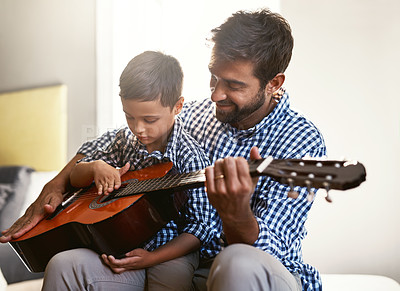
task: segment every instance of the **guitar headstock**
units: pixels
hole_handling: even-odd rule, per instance
[[[365,167],[360,163],[356,161],[325,160],[323,159],[273,159],[270,157],[264,160],[249,161],[250,173],[255,176],[266,175],[283,184],[287,184],[292,188],[295,186],[307,187],[311,193],[311,188],[322,188],[329,192],[330,189],[341,190],[345,190],[357,187],[365,180],[366,176]],[[329,202],[330,198],[327,196]]]

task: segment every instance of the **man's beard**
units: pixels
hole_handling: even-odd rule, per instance
[[[260,89],[254,97],[251,103],[241,109],[234,103],[230,101],[220,101],[219,103],[225,104],[234,105],[234,110],[229,112],[225,112],[220,110],[216,107],[216,118],[220,121],[224,123],[237,124],[241,121],[249,116],[258,109],[264,104],[266,99],[265,94],[265,90],[260,88]]]

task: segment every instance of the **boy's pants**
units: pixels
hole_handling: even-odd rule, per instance
[[[46,267],[43,288],[44,291],[71,290],[121,291],[125,290],[136,291],[143,291],[148,284],[148,290],[190,290],[192,282],[193,273],[196,269],[198,265],[198,252],[192,253],[183,257],[172,260],[147,269],[126,271],[121,274],[114,274],[109,267],[104,264],[98,254],[88,249],[75,249],[62,252],[54,256]]]
[[[233,244],[224,249],[215,259],[211,269],[198,267],[198,253],[192,253],[183,257],[172,260],[144,270],[127,271],[120,274],[113,273],[107,266],[103,264],[97,253],[87,249],[78,249],[66,251],[58,254],[51,259],[46,269],[43,290],[53,291],[60,290],[105,290],[109,291],[116,290],[120,291],[127,290],[133,291],[154,290],[195,290],[203,291],[207,290],[206,283],[208,276],[208,290],[216,291],[255,290],[301,290],[301,284],[297,275],[293,275],[277,260],[270,255],[249,245],[241,244]]]

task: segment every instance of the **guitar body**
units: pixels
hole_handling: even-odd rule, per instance
[[[169,221],[179,216],[179,211],[187,200],[187,195],[182,190],[204,186],[205,179],[204,170],[190,173],[172,173],[172,162],[150,166],[141,170],[129,172],[122,176],[123,185],[108,196],[98,195],[95,186],[85,189],[81,189],[66,196],[61,206],[51,215],[42,221],[20,238],[10,241],[11,245],[31,272],[43,272],[50,258],[59,252],[75,248],[89,248],[100,254],[104,253],[118,257],[122,256],[129,251],[140,246],[154,235]],[[255,161],[249,161],[249,169],[252,176],[267,175],[280,183],[288,185],[291,189],[288,194],[289,198],[297,199],[293,186],[307,187],[311,201],[314,195],[311,188],[324,188],[327,192],[326,201],[332,202],[328,194],[329,189],[344,190],[356,187],[366,179],[366,172],[364,166],[356,161],[341,161],[317,159],[275,159],[269,157]]]
[[[11,245],[31,272],[43,272],[50,258],[59,252],[76,248],[88,248],[100,254],[109,254],[118,257],[139,246],[158,232],[165,224],[179,215],[179,211],[187,199],[185,192],[166,191],[166,190],[112,199],[106,202],[102,201],[103,195],[98,196],[96,187],[93,186],[80,191],[75,200],[60,211],[43,220],[32,229],[20,238],[10,241]],[[126,182],[139,181],[162,177],[172,169],[172,163],[165,163],[152,166],[141,170],[129,172],[122,176],[122,181]]]

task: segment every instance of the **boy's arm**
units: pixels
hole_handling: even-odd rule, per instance
[[[143,249],[135,249],[127,253],[125,258],[121,259],[116,259],[112,256],[108,256],[104,254],[102,256],[103,261],[112,269],[112,271],[118,274],[128,270],[131,270],[147,268],[161,263],[170,260],[181,257],[194,251],[200,247],[200,241],[193,235],[186,233],[182,233],[177,237],[152,252],[149,252]]]
[[[117,169],[109,165],[105,162],[101,160],[96,160],[89,162],[81,162],[75,165],[71,172],[70,177],[70,181],[72,186],[77,187],[85,187],[90,185],[94,181],[95,184],[98,190],[98,194],[107,194],[111,192],[115,189],[118,189],[121,185],[121,176],[126,173],[129,169],[129,162],[123,168]]]
[[[156,262],[155,260],[154,265],[176,258],[183,256],[196,250],[200,248],[200,241],[198,238],[191,234],[186,233],[182,233],[177,237],[162,246],[161,246],[152,252],[156,257]]]
[[[93,173],[95,173],[93,169],[95,165],[95,162],[80,162],[74,166],[70,174],[70,182],[73,187],[77,187],[77,188],[89,186],[93,181],[94,177]]]

